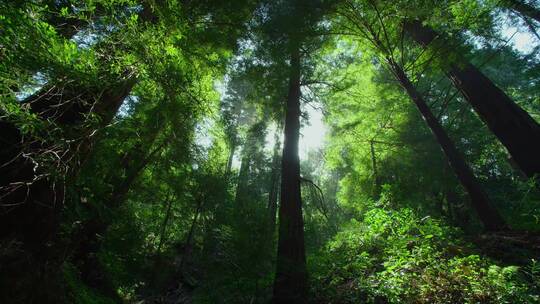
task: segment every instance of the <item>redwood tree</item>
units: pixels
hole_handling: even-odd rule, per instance
[[[519,106],[477,68],[447,46],[442,46],[443,53],[438,56],[445,56],[452,55],[459,58],[459,62],[451,62],[445,67],[447,75],[491,131],[507,149],[518,166],[529,178],[540,172],[540,125],[524,110]],[[415,41],[427,49],[440,35],[417,20],[404,22],[404,28]],[[445,44],[450,43],[443,37],[439,42]]]
[[[470,197],[472,206],[476,211],[485,228],[490,231],[503,230],[507,228],[506,224],[498,212],[494,207],[473,172],[448,135],[438,120],[431,111],[421,95],[409,79],[401,67],[391,59],[388,59],[389,64],[396,78],[414,103],[429,127],[447,158],[450,166],[453,170],[461,184],[465,189]]]
[[[299,46],[294,46],[291,51],[290,64],[289,89],[286,104],[286,112],[284,130],[284,140],[282,160],[281,194],[279,212],[279,233],[276,274],[274,284],[273,303],[305,303],[307,299],[307,277],[302,210],[302,205],[300,187],[300,164],[298,152],[298,148],[300,125],[300,79],[301,75]]]

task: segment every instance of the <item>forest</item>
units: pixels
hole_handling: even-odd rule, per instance
[[[540,0],[0,0],[0,304],[179,304],[230,303],[317,304],[540,303]]]

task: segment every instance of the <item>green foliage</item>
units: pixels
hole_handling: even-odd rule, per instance
[[[78,276],[76,268],[72,265],[66,263],[63,268],[64,281],[66,286],[68,301],[72,303],[83,304],[114,304],[114,301],[102,295],[97,291],[90,288],[83,283]]]
[[[540,189],[536,180],[525,180],[509,159],[508,153],[486,127],[442,71],[450,65],[468,59],[535,119],[540,119],[538,46],[527,55],[504,42],[500,31],[510,24],[534,33],[534,29],[504,1],[486,0],[281,0],[191,1],[165,0],[34,0],[0,2],[0,225],[0,282],[0,299],[18,303],[58,303],[107,304],[119,302],[181,302],[182,296],[195,303],[267,303],[271,301],[276,259],[276,220],[271,213],[271,195],[280,189],[282,134],[292,50],[300,48],[302,109],[300,134],[309,122],[308,107],[321,107],[328,130],[324,146],[302,158],[300,182],[306,247],[313,303],[535,303],[540,301],[540,256],[511,242],[482,241],[481,226],[442,151],[409,97],[402,92],[386,63],[389,58],[401,64],[510,226],[533,241],[540,222]],[[419,20],[443,34],[426,50],[411,42],[403,30],[404,20]],[[25,188],[22,202],[7,201],[7,185]],[[41,235],[41,219],[50,216],[51,235]],[[22,223],[16,232],[2,220],[14,214],[11,223]],[[9,180],[21,172],[29,178]]]
[[[352,220],[345,224],[341,231],[318,253],[309,257],[313,268],[313,295],[320,301],[330,303],[355,303],[359,302],[376,303],[384,299],[391,303],[533,303],[539,300],[539,291],[529,286],[519,267],[513,266],[500,266],[489,260],[480,257],[471,245],[461,240],[462,236],[458,230],[430,217],[419,218],[411,209],[390,210],[386,209],[373,209],[364,214],[363,221]]]

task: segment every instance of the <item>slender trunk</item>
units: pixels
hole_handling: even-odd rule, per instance
[[[166,229],[170,218],[172,207],[173,198],[172,197],[168,199],[167,204],[166,214],[165,215],[161,229],[160,238],[160,240],[156,251],[159,254],[161,250],[163,244],[165,240]]]
[[[524,2],[520,0],[504,0],[503,2],[502,0],[502,5],[508,7],[508,8],[517,12],[523,16],[534,19],[538,22],[540,22],[540,10],[535,7],[532,5]]]
[[[200,197],[197,203],[197,204],[194,217],[184,243],[184,248],[179,267],[181,273],[185,264],[185,262],[190,253],[191,249],[191,244],[193,237],[195,229],[196,224],[199,216],[202,210],[204,197]]]
[[[380,195],[381,189],[381,184],[377,168],[377,163],[374,145],[374,141],[372,139],[370,142],[370,151],[372,163],[373,179],[374,187],[373,194],[376,200],[377,199],[378,199]]]
[[[446,72],[448,76],[492,132],[507,149],[522,171],[529,177],[540,173],[540,146],[540,126],[526,111],[521,108],[489,79],[474,66],[462,59],[460,63],[451,63]],[[432,29],[422,25],[420,21],[405,22],[405,28],[413,39],[426,48],[438,35]]]
[[[279,166],[280,158],[279,151],[281,146],[280,139],[281,128],[279,126],[276,131],[274,148],[272,162],[272,168],[269,195],[268,207],[270,219],[270,230],[273,235],[275,229],[276,219],[277,206],[279,182],[278,182],[280,174],[279,170]]]
[[[235,196],[235,205],[236,211],[242,213],[244,209],[247,196],[247,192],[249,172],[249,168],[250,156],[248,152],[246,151],[248,143],[247,142],[244,146],[243,156],[241,162],[238,178],[236,191]]]
[[[139,162],[135,164],[130,164],[126,171],[128,172],[126,177],[113,189],[109,206],[113,208],[116,208],[122,205],[125,200],[128,193],[133,183],[143,170],[143,169],[147,167],[150,162],[154,160],[155,156],[169,143],[169,139],[167,139],[157,147],[154,149]]]
[[[435,206],[441,217],[443,217],[447,215],[444,204],[444,194],[441,192],[437,192],[439,191],[435,192],[434,191],[432,198],[435,203],[436,206]]]
[[[284,144],[282,158],[281,197],[279,211],[279,233],[276,270],[272,302],[276,304],[287,303],[307,303],[307,275],[304,240],[304,228],[300,187],[300,167],[298,149],[300,122],[300,72],[300,52],[297,45],[291,54],[291,65],[284,131]]]
[[[390,59],[389,63],[397,79],[415,104],[440,145],[457,177],[471,198],[471,202],[479,217],[487,230],[500,230],[508,228],[497,211],[492,205],[487,195],[484,191],[475,177],[472,171],[442,127],[425,102],[415,87],[410,81],[401,67]]]
[[[246,205],[250,200],[250,172],[252,172],[251,164],[254,156],[257,153],[259,145],[259,141],[261,137],[259,132],[261,127],[264,127],[263,122],[253,123],[247,133],[246,139],[243,145],[242,153],[242,157],[238,180],[235,200],[237,211],[241,214],[245,211]],[[262,136],[262,137],[264,141],[264,136]]]
[[[453,189],[447,189],[444,191],[444,195],[448,212],[448,217],[452,222],[457,223],[461,223],[462,221],[458,219],[456,212],[457,207],[458,209],[458,204],[459,200],[457,195]]]

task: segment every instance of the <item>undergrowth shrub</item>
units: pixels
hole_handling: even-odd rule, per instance
[[[411,209],[389,210],[378,208],[366,212],[363,221],[351,220],[321,251],[309,256],[312,273],[312,292],[315,303],[487,303],[538,303],[540,297],[537,288],[527,282],[523,271],[515,266],[502,267],[476,255],[473,247],[462,240],[459,230],[445,225],[441,222],[429,217],[420,218]]]
[[[116,304],[113,300],[108,298],[101,294],[97,291],[87,286],[82,282],[78,276],[76,269],[73,265],[69,264],[65,264],[63,268],[64,282],[66,286],[68,300],[67,303],[88,304]]]

